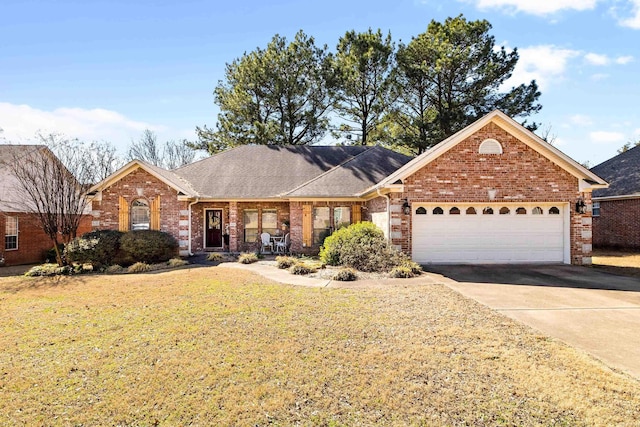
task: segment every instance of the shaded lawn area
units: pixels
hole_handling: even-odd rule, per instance
[[[640,251],[633,252],[629,251],[609,250],[597,249],[599,250],[594,250],[592,260],[594,268],[597,268],[611,273],[640,278]]]
[[[640,383],[625,375],[614,372],[588,356],[554,340],[550,340],[440,285],[412,285],[375,289],[326,289],[295,287],[272,283],[242,270],[214,267],[137,275],[85,276],[50,279],[0,278],[0,425],[9,425],[359,425],[638,425],[640,402]]]

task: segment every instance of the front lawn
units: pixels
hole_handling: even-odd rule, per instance
[[[640,251],[632,252],[630,251],[594,249],[592,260],[593,260],[593,267],[612,273],[617,274],[640,278]]]
[[[135,275],[95,275],[48,278],[0,278],[0,425],[346,425],[638,425],[640,402],[640,383],[559,342],[544,337],[440,285],[423,286],[412,284],[372,289],[340,289],[295,287],[272,283],[250,273],[220,266]]]

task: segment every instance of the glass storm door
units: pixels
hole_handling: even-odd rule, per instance
[[[206,220],[205,221],[205,246],[209,248],[217,248],[222,247],[222,210],[206,210],[205,213]]]

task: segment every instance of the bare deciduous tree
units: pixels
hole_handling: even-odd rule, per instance
[[[128,159],[132,160],[136,159],[145,161],[159,167],[170,169],[174,169],[193,162],[196,152],[188,145],[186,140],[178,141],[167,141],[163,147],[158,144],[156,133],[146,128],[142,135],[138,141],[132,141],[127,154]]]
[[[81,221],[90,201],[85,194],[87,187],[113,172],[119,165],[112,145],[105,143],[84,144],[76,139],[68,139],[56,134],[38,135],[41,145],[32,145],[20,150],[16,150],[9,167],[17,181],[15,190],[22,210],[33,213],[39,220],[41,226],[55,247],[57,263],[63,265],[64,261],[58,248],[59,244],[68,242],[75,237]]]

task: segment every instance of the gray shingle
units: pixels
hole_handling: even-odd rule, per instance
[[[593,197],[605,197],[640,194],[640,146],[636,146],[592,168],[591,171],[602,178],[609,183],[609,188],[596,190],[593,193]]]
[[[228,199],[276,198],[316,178],[324,173],[370,149],[372,147],[350,146],[276,146],[258,145],[256,146],[242,146],[223,152],[173,171],[176,175],[189,182],[200,197]]]

